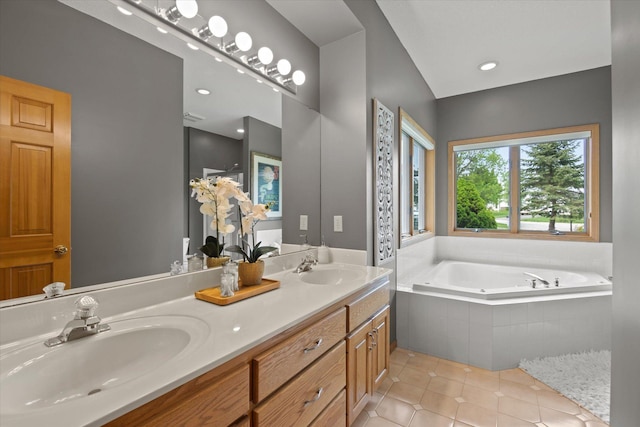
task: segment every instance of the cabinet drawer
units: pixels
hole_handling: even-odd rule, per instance
[[[309,427],[317,427],[340,426],[346,426],[346,392],[344,389],[312,423]]]
[[[254,385],[254,402],[258,403],[319,357],[327,350],[344,338],[346,329],[346,309],[342,308],[256,357],[253,361]]]
[[[389,291],[387,285],[384,285],[370,293],[355,301],[347,306],[348,312],[348,331],[352,331],[361,324],[366,321],[383,307],[389,303]]]
[[[186,400],[171,408],[162,412],[152,419],[141,425],[156,426],[160,425],[171,426],[206,426],[225,427],[249,412],[249,367],[246,365],[218,381],[202,389],[190,396],[185,396]],[[129,423],[124,425],[137,425]]]
[[[256,408],[253,412],[253,427],[265,427],[269,426],[278,427],[307,425],[319,415],[323,410],[346,385],[346,361],[345,342],[343,341],[315,362],[304,372]]]

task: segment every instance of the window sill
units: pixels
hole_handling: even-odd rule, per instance
[[[540,240],[559,241],[599,242],[599,238],[584,234],[566,234],[554,235],[546,233],[531,233],[529,232],[511,233],[507,230],[503,231],[484,230],[477,232],[469,230],[449,230],[448,236],[468,237],[518,239]]]
[[[435,237],[435,233],[431,232],[425,232],[414,236],[402,238],[400,242],[400,249],[419,243]]]

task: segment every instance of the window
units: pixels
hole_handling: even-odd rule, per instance
[[[407,113],[400,109],[400,133],[401,137],[400,154],[400,222],[401,247],[403,242],[408,242],[412,237],[420,235],[432,235],[434,230],[435,188],[434,184],[435,170],[434,166],[435,156],[434,140]]]
[[[449,234],[459,234],[483,232],[483,236],[507,237],[552,238],[597,241],[599,236],[599,126],[596,124],[468,140],[449,142]]]

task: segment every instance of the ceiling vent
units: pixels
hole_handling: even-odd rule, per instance
[[[183,119],[192,122],[197,122],[205,119],[205,117],[199,115],[194,113],[189,112],[185,112],[183,117],[185,118]]]

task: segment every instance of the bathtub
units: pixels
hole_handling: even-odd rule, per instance
[[[612,287],[612,282],[594,272],[579,272],[523,267],[486,264],[446,260],[441,262],[426,275],[423,282],[413,284],[413,289],[419,291],[440,293],[491,300],[496,299],[527,297],[538,297],[550,295],[586,292],[611,291]],[[546,285],[536,278],[534,287],[533,282],[535,276],[550,282]]]
[[[517,367],[520,360],[592,350],[611,349],[611,309],[612,283],[600,275],[589,272],[506,266],[447,260],[411,274],[411,283],[399,283],[396,295],[397,307],[397,340],[400,347],[491,370],[499,370]],[[532,288],[530,278],[525,272],[539,276],[550,282],[549,288],[537,280],[536,288]],[[556,277],[559,285],[555,286]]]

